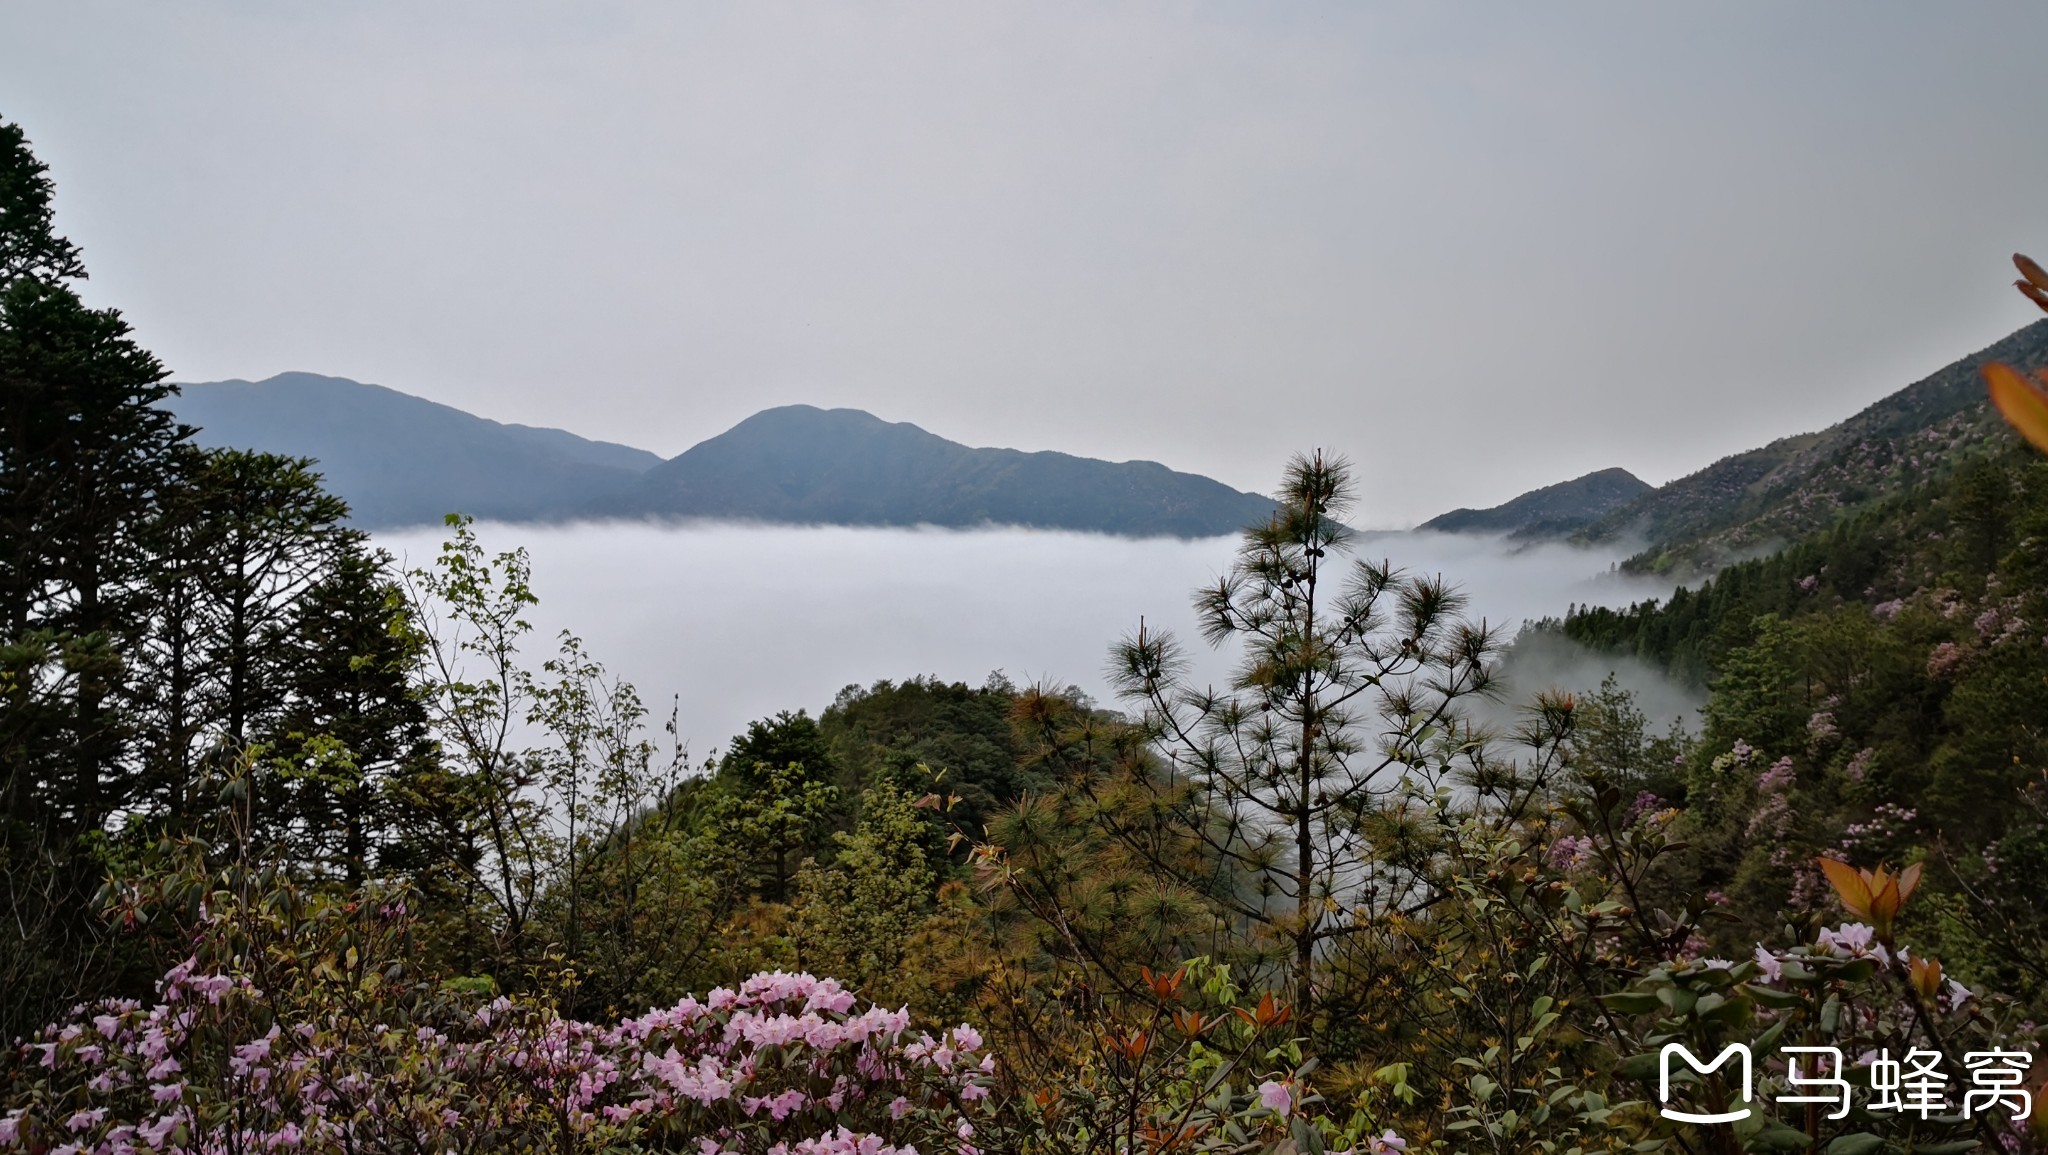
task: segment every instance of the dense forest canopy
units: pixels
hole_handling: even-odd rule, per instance
[[[0,125],[0,1029],[0,1149],[38,1151],[1388,1152],[2035,1150],[2015,1101],[1963,1097],[1992,1054],[2030,1062],[2048,1006],[2048,784],[2048,463],[1990,441],[1890,501],[1653,605],[1577,609],[1539,629],[1650,660],[1709,689],[1701,726],[1652,734],[1627,685],[1538,695],[1498,728],[1500,636],[1468,619],[1456,588],[1352,557],[1344,518],[1372,469],[1320,451],[1287,464],[1275,502],[1196,606],[1205,640],[1240,659],[1227,685],[1191,682],[1183,642],[1142,626],[1105,644],[1122,711],[1063,687],[886,679],[758,720],[708,762],[685,753],[678,704],[654,709],[573,636],[535,637],[529,558],[486,550],[460,515],[434,559],[408,571],[371,545],[307,459],[199,447],[164,406],[172,386],[117,313],[80,300],[81,254],[52,229],[52,185],[18,125]],[[1948,1063],[1946,1097],[1888,1111],[1877,1096],[1890,1055]],[[1842,1110],[1797,1103],[1780,1044],[1835,1055]],[[1673,1043],[1708,1057],[1739,1041],[1759,1048],[1753,1097],[1732,1066],[1660,1082],[1658,1057]],[[1744,1101],[1739,1122],[1677,1123],[1661,1107],[1718,1112]]]

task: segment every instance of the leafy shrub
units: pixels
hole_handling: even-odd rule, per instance
[[[865,1007],[834,980],[777,972],[613,1023],[564,1018],[535,996],[480,998],[468,984],[427,982],[410,972],[405,951],[411,920],[402,899],[307,897],[288,887],[251,887],[253,902],[215,891],[197,925],[194,954],[162,976],[154,1006],[116,999],[83,1008],[20,1049],[0,1113],[0,1149],[61,1153],[291,1151],[554,1151],[667,1150],[881,1155],[908,1150],[973,1152],[971,1115],[988,1095],[994,1064],[973,1027],[958,1026],[937,1037],[911,1029],[908,1012]]]

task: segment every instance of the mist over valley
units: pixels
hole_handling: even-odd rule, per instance
[[[559,525],[480,523],[476,532],[487,551],[528,550],[539,604],[532,614],[535,651],[550,647],[556,631],[570,629],[616,674],[633,683],[660,717],[679,695],[681,734],[698,757],[724,746],[751,720],[802,707],[816,715],[843,686],[927,675],[977,686],[998,669],[1014,684],[1075,685],[1105,706],[1115,706],[1102,675],[1109,646],[1140,622],[1179,634],[1203,677],[1225,683],[1236,655],[1210,649],[1195,630],[1189,594],[1224,572],[1238,547],[1236,538],[1141,538],[1009,528],[968,530],[696,524],[670,526],[628,521]],[[1469,615],[1495,623],[1510,640],[1524,620],[1561,615],[1570,603],[1619,605],[1670,593],[1671,583],[1611,572],[1628,549],[1516,543],[1492,536],[1406,531],[1361,535],[1356,552],[1420,574],[1441,574],[1470,595]],[[1573,690],[1594,686],[1615,661],[1591,655],[1571,666],[1554,663],[1514,669],[1512,693],[1534,692],[1558,669]],[[442,531],[422,528],[377,533],[373,540],[411,568],[430,562]]]

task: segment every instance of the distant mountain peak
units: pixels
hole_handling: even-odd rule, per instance
[[[181,392],[164,403],[181,420],[200,428],[195,440],[202,446],[252,449],[315,458],[329,488],[349,502],[355,523],[371,528],[436,523],[448,512],[463,512],[485,519],[556,520],[578,516],[594,502],[629,487],[639,474],[661,463],[660,456],[643,450],[581,438],[561,430],[500,423],[382,386],[305,372],[287,372],[259,381],[235,380],[181,385]]]
[[[499,423],[384,387],[307,373],[284,373],[260,382],[232,381],[188,385],[166,407],[201,430],[198,443],[314,457],[333,490],[349,501],[357,524],[378,527],[437,523],[449,511],[511,521],[560,521],[583,517],[636,517],[862,525],[1017,525],[1141,536],[1204,536],[1230,533],[1271,513],[1271,500],[1151,462],[1113,463],[1058,453],[967,447],[906,422],[891,422],[863,410],[794,404],[762,410],[667,462],[644,450],[588,440],[560,430]]]
[[[1588,541],[1647,539],[1650,547],[1623,563],[1623,569],[1695,576],[1830,527],[1845,517],[1931,481],[1963,462],[2014,443],[2014,437],[1990,407],[1978,367],[1993,359],[2031,370],[2048,367],[2048,319],[2042,319],[1885,396],[1825,430],[1779,439],[1764,447],[1726,457],[1616,509],[1579,535]]]
[[[1521,537],[1570,536],[1654,488],[1619,467],[1600,470],[1522,494],[1506,503],[1485,509],[1457,509],[1423,523],[1419,529],[1461,533],[1495,533]]]
[[[863,410],[791,405],[761,411],[649,472],[619,504],[619,512],[644,516],[855,525],[1018,525],[1142,536],[1204,536],[1228,534],[1269,515],[1274,504],[1262,495],[1243,493],[1210,479],[1144,461],[1114,463],[1056,452],[968,447],[906,422],[891,422]]]
[[[1825,529],[1849,515],[1933,481],[1961,463],[2013,443],[2013,436],[1988,405],[1979,366],[1992,359],[2030,369],[2048,368],[2048,320],[2044,318],[1883,397],[1825,430],[1780,438],[1763,447],[1732,455],[1654,489],[1619,470],[1607,470],[1529,493],[1493,510],[1456,510],[1424,524],[1423,528],[1462,532],[1509,532],[1518,536],[1570,538],[1578,542],[1648,541],[1648,548],[1621,564],[1624,570],[1692,578]],[[1556,521],[1536,514],[1557,494],[1568,494],[1578,486],[1612,503],[1589,519],[1572,515]]]

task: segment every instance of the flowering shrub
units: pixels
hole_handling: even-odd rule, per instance
[[[1916,1151],[2027,1150],[2026,1111],[1964,1111],[1961,1083],[1942,1092],[1939,1110],[1886,1109],[1874,1103],[1875,1064],[1909,1052],[1933,1057],[1958,1071],[1969,1054],[2030,1053],[2039,1040],[2033,1025],[2014,1021],[2013,1008],[1978,995],[1946,975],[1939,960],[1918,955],[1894,937],[1894,922],[1919,883],[1921,868],[1860,870],[1829,858],[1818,864],[1844,910],[1856,920],[1818,929],[1811,941],[1773,949],[1759,943],[1750,959],[1682,957],[1652,968],[1630,988],[1601,1000],[1634,1024],[1635,1053],[1618,1070],[1622,1076],[1652,1087],[1662,1066],[1661,1047],[1673,1041],[1705,1056],[1739,1041],[1758,1057],[1756,1103],[1818,1102],[1785,1097],[1813,1087],[1797,1085],[1780,1047],[1830,1050],[1838,1057],[1827,1073],[1841,1080],[1839,1110],[1755,1111],[1723,1134],[1750,1150],[1878,1151],[1893,1143]],[[1672,1094],[1708,1111],[1733,1102],[1742,1090],[1722,1071],[1674,1082]]]
[[[1016,1117],[1005,1148],[1029,1155],[1238,1155],[1325,1152],[1335,1155],[1397,1155],[1409,1146],[1404,1138],[1361,1111],[1344,1118],[1313,1085],[1317,1063],[1305,1055],[1294,1012],[1265,990],[1255,1000],[1235,984],[1229,965],[1198,957],[1163,975],[1142,968],[1133,1000],[1080,1005],[1074,1020],[1088,1035],[1039,1074],[1012,1106]]]
[[[907,1012],[855,1008],[855,998],[831,980],[774,972],[613,1025],[556,1018],[534,1005],[502,998],[439,1023],[364,1022],[340,1015],[289,1023],[271,1017],[262,992],[244,976],[197,973],[188,961],[165,975],[156,1006],[109,1002],[43,1034],[25,1056],[38,1075],[0,1118],[0,1145],[61,1154],[267,1150],[502,1149],[544,1144],[558,1150],[602,1150],[630,1143],[699,1151],[842,1152],[875,1155],[912,1149],[972,1151],[964,1106],[985,1096],[994,1064],[972,1027],[957,1027],[938,1038],[910,1032]]]
[[[554,1151],[662,1150],[817,1155],[887,1155],[908,1151],[974,1153],[972,1114],[988,1095],[995,1063],[975,1029],[962,1025],[936,1036],[912,1030],[907,1012],[865,1007],[834,980],[776,971],[614,1024],[565,1019],[534,998],[481,1000],[408,976],[403,947],[408,919],[402,904],[313,899],[289,892],[260,904],[227,903],[200,921],[195,955],[163,975],[154,1006],[118,1000],[84,1008],[19,1050],[0,1112],[0,1148],[58,1155],[288,1151]]]

